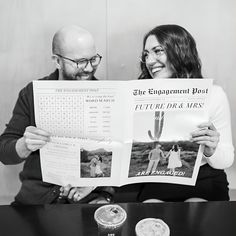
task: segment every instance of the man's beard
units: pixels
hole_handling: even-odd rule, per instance
[[[77,80],[75,76],[74,75],[70,75],[63,70],[62,71],[63,79],[66,80]]]
[[[80,72],[76,74],[70,74],[66,73],[63,69],[62,71],[62,75],[64,80],[91,80],[93,76],[94,72],[89,73],[81,72]],[[83,76],[87,75],[88,75],[88,78],[83,79]]]

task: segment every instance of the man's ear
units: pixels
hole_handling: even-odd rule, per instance
[[[52,59],[55,66],[59,71],[61,68],[59,57],[56,55],[52,55]]]

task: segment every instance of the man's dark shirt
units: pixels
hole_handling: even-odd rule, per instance
[[[14,108],[12,117],[7,125],[5,130],[0,137],[0,161],[4,164],[16,164],[25,161],[23,169],[20,174],[20,179],[22,183],[21,189],[15,198],[15,204],[44,204],[51,203],[57,199],[59,195],[60,191],[60,186],[43,182],[42,179],[39,151],[32,152],[28,157],[24,159],[19,157],[16,151],[15,146],[18,139],[22,137],[24,133],[27,126],[36,126],[35,121],[34,111],[33,88],[33,83],[31,82],[20,91],[18,99]],[[58,80],[59,74],[57,70],[48,76],[41,79],[42,80]],[[97,80],[94,76],[91,80]]]

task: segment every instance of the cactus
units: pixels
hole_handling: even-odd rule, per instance
[[[158,141],[161,135],[163,127],[164,121],[164,112],[162,111],[156,111],[155,113],[154,130],[154,137],[152,134],[150,130],[148,130],[148,134],[151,140]]]

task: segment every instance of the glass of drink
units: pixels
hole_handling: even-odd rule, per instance
[[[141,220],[136,224],[135,231],[137,236],[169,236],[170,234],[170,230],[168,226],[163,220],[154,218],[146,218]]]
[[[121,207],[119,205],[113,204],[109,204],[111,205],[105,205],[100,207],[96,210],[94,214],[94,218],[97,223],[98,227],[98,235],[115,236],[121,235],[122,226],[124,223],[127,217],[126,211]]]

